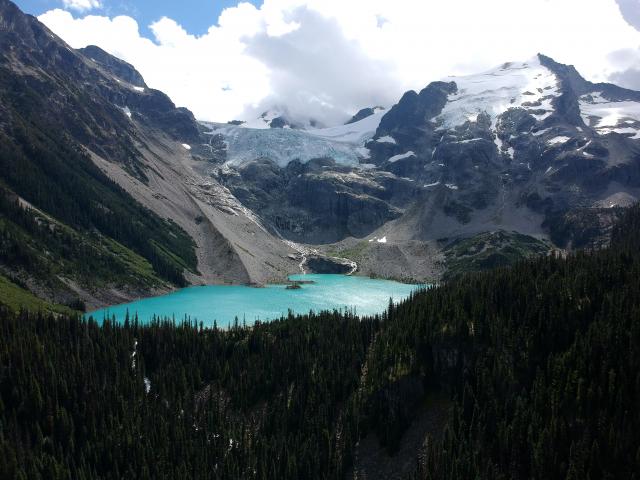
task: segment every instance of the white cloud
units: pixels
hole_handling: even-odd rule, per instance
[[[94,43],[135,65],[151,86],[167,92],[177,104],[191,108],[198,118],[222,121],[251,115],[272,104],[286,104],[292,113],[331,122],[345,118],[360,107],[393,103],[405,90],[422,88],[431,81],[453,74],[475,73],[510,60],[524,60],[541,51],[561,62],[573,64],[590,80],[603,81],[637,66],[637,55],[616,55],[617,50],[640,51],[640,33],[625,21],[616,0],[451,0],[445,1],[400,0],[266,0],[258,9],[247,2],[226,10],[204,36],[195,37],[171,19],[163,18],[151,25],[154,41],[142,37],[134,20],[129,17],[90,16],[77,18],[62,10],[47,11],[40,19],[75,48]]]
[[[616,0],[619,6],[622,14],[627,22],[633,26],[640,31],[640,0]]]
[[[66,8],[82,12],[98,8],[101,8],[102,5],[100,0],[62,0],[63,6]]]

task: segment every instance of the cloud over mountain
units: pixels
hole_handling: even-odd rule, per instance
[[[163,18],[152,24],[153,39],[144,38],[132,17],[74,16],[65,10],[51,10],[39,18],[75,48],[95,44],[137,66],[150,86],[166,91],[178,105],[189,107],[199,118],[222,121],[254,115],[264,108],[285,103],[292,114],[331,123],[346,118],[359,108],[376,104],[387,104],[409,88],[420,89],[430,81],[452,74],[464,74],[488,68],[508,60],[526,59],[541,51],[562,62],[573,64],[591,80],[615,79],[633,88],[640,88],[636,74],[640,34],[629,10],[632,0],[567,0],[560,2],[541,0],[518,2],[510,0],[453,0],[446,2],[363,0],[266,0],[259,8],[245,2],[224,10],[219,19],[211,19],[212,27],[202,36],[191,35],[172,19]]]

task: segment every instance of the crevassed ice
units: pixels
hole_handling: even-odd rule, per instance
[[[295,130],[267,129],[263,130],[223,126],[214,132],[222,134],[227,144],[227,163],[233,165],[241,165],[262,158],[270,159],[282,167],[294,160],[298,160],[304,163],[316,158],[332,158],[338,163],[348,165],[357,165],[360,157],[357,147],[311,135],[307,132]]]
[[[369,158],[369,152],[363,145],[374,136],[384,112],[380,111],[356,123],[329,128],[310,130],[278,129],[258,129],[221,124],[213,125],[217,128],[210,133],[222,134],[227,145],[227,164],[239,165],[262,158],[270,159],[282,167],[294,160],[305,162],[318,158],[330,158],[342,165],[358,165],[360,158]]]

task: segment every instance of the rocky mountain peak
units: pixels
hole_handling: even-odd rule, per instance
[[[143,78],[134,67],[94,46],[75,51],[34,17],[24,14],[9,0],[0,0],[0,68],[20,79],[33,93],[33,100],[41,103],[37,108],[42,119],[72,134],[74,140],[101,155],[129,163],[136,156],[133,138],[137,138],[133,121],[138,122],[140,126],[157,130],[176,140],[183,142],[195,141],[199,135],[199,129],[191,112],[185,109],[177,108],[165,93],[147,88]],[[120,140],[114,141],[114,134]]]
[[[411,91],[405,93],[397,104],[392,107],[382,119],[378,131],[378,135],[381,136],[400,130],[401,131],[414,128],[422,127],[427,121],[440,113],[447,102],[448,96],[457,92],[457,86],[455,82],[447,82],[437,81],[431,83],[425,88],[418,93]]]
[[[106,52],[96,45],[91,45],[77,50],[85,56],[119,79],[136,87],[143,88],[148,88],[141,74],[130,64]]]
[[[370,107],[364,108],[360,110],[349,120],[344,124],[347,125],[358,122],[364,119],[373,115],[377,112],[385,110],[384,107],[377,106],[375,107]]]

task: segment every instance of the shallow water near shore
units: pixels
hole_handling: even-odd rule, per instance
[[[99,322],[107,318],[123,322],[128,312],[132,319],[136,314],[142,323],[150,322],[154,317],[171,318],[180,321],[187,318],[193,321],[202,322],[206,326],[212,326],[215,321],[220,328],[233,324],[236,318],[242,323],[253,324],[256,320],[267,321],[279,318],[291,310],[297,314],[305,314],[311,311],[318,312],[323,310],[352,309],[359,315],[371,315],[383,312],[389,304],[389,299],[398,302],[408,297],[410,293],[425,287],[425,285],[400,283],[394,281],[355,276],[321,274],[291,275],[290,281],[314,282],[300,284],[300,289],[287,289],[285,285],[269,285],[263,288],[255,288],[244,286],[206,286],[190,287],[165,295],[144,299],[87,313]]]

